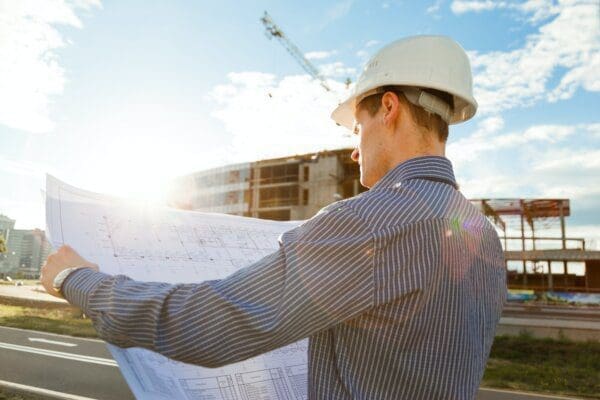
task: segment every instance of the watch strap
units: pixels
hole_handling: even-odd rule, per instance
[[[54,279],[53,282],[53,286],[54,290],[60,294],[62,294],[62,287],[64,282],[69,275],[74,271],[83,267],[71,267],[66,269],[65,269],[58,273]]]

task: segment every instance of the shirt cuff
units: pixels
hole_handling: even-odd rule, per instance
[[[85,312],[87,308],[90,297],[103,280],[110,277],[110,275],[101,272],[97,272],[89,268],[84,267],[70,273],[63,283],[61,290],[63,297],[70,303],[78,307]]]

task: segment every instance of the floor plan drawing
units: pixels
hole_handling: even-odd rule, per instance
[[[54,248],[67,243],[86,258],[98,264],[101,271],[111,274],[123,274],[137,280],[176,283],[199,282],[223,278],[277,250],[279,235],[300,223],[259,220],[252,218],[194,212],[140,205],[79,189],[47,176],[46,209],[47,232]],[[271,399],[298,400],[307,398],[307,341],[301,341],[245,361],[219,368],[210,369],[174,361],[154,352],[139,348],[122,349],[110,344],[109,348],[137,399],[165,399],[266,400]]]

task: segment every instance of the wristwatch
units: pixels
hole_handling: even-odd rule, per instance
[[[66,278],[74,271],[83,267],[72,267],[63,270],[57,274],[53,281],[53,287],[55,291],[62,295],[61,290],[62,290],[62,286]]]

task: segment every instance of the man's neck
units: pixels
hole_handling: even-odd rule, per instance
[[[406,149],[402,149],[398,152],[394,153],[390,161],[391,161],[390,169],[407,160],[419,157],[428,156],[436,156],[445,157],[445,143],[436,141],[437,142],[418,148],[419,147],[414,147]]]

